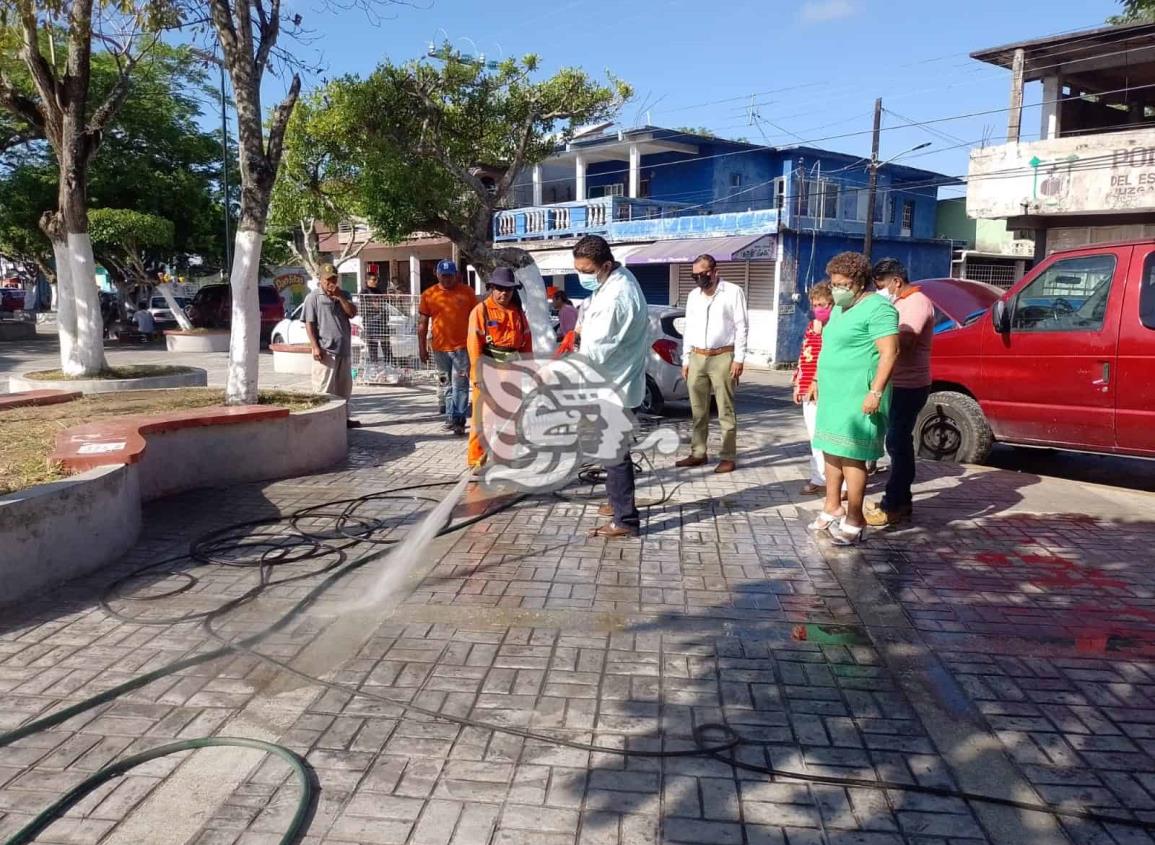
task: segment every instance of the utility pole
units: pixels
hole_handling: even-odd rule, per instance
[[[232,243],[230,233],[229,168],[228,130],[226,100],[226,79],[224,62],[219,62],[220,80],[221,114],[222,172],[222,179],[224,214],[224,238],[225,264],[222,270],[222,277],[227,278],[232,266]]]
[[[863,252],[867,259],[870,260],[873,242],[874,219],[876,203],[878,170],[880,166],[879,157],[882,105],[882,98],[877,98],[875,102],[873,122],[872,150],[869,168],[867,214],[865,229]]]
[[[196,48],[189,48],[189,53],[207,64],[217,65],[220,75],[222,174],[224,237],[224,264],[221,271],[223,280],[228,278],[232,263],[232,241],[230,231],[229,181],[228,177],[229,167],[229,139],[227,117],[226,67],[223,61],[215,55]]]

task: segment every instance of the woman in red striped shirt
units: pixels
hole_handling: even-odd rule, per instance
[[[817,411],[816,394],[814,386],[819,355],[822,347],[822,330],[830,317],[833,304],[832,292],[829,283],[823,282],[813,286],[810,291],[810,300],[813,317],[805,333],[798,364],[793,379],[793,396],[795,404],[801,404],[809,439],[813,441]],[[825,460],[822,451],[812,448],[809,482],[801,489],[802,495],[814,495],[825,492]]]

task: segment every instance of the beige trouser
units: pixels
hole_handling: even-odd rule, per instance
[[[730,373],[734,354],[729,352],[711,356],[691,352],[689,364],[688,383],[693,419],[691,443],[692,453],[695,457],[705,457],[707,453],[707,442],[709,422],[711,392],[717,398],[718,416],[722,434],[721,460],[732,460],[736,459],[736,441],[737,427],[734,400],[734,381]]]
[[[326,355],[325,360],[321,362],[313,361],[311,373],[312,388],[314,393],[330,395],[334,397],[348,400],[351,396],[353,386],[350,356],[335,356],[330,353]],[[348,403],[346,408],[348,414]]]

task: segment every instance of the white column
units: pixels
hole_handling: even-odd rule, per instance
[[[410,294],[413,296],[420,296],[421,292],[421,280],[420,259],[414,255],[410,255],[409,259],[410,275]]]
[[[641,157],[640,150],[637,144],[630,144],[629,153],[629,198],[637,198],[640,190],[640,161]]]
[[[1040,131],[1042,139],[1053,139],[1058,137],[1060,129],[1060,105],[1059,100],[1061,93],[1061,78],[1057,76],[1051,76],[1043,79],[1043,100],[1041,110],[1042,114]]]
[[[580,153],[575,156],[575,179],[576,183],[575,196],[575,200],[583,201],[587,198],[586,191],[586,161]]]
[[[535,164],[532,169],[532,185],[533,205],[538,206],[543,205],[543,187],[542,168],[540,164]]]

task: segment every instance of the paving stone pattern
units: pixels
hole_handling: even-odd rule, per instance
[[[437,542],[408,595],[321,670],[346,691],[305,684],[306,700],[276,740],[307,757],[322,790],[305,842],[431,845],[591,845],[665,843],[780,845],[959,845],[992,841],[972,809],[959,800],[775,779],[696,754],[659,758],[575,748],[498,730],[506,728],[627,752],[692,751],[694,728],[723,722],[750,742],[737,751],[743,762],[791,771],[947,787],[958,784],[918,711],[875,646],[830,563],[834,550],[808,533],[797,490],[806,451],[799,412],[771,389],[743,388],[740,472],[725,477],[663,468],[642,477],[638,496],[670,500],[647,510],[643,541],[616,543],[587,538],[601,500],[588,487],[536,498]],[[1155,665],[1149,661],[1155,618],[1149,560],[1155,535],[1149,523],[1119,524],[1065,515],[1014,514],[1015,474],[989,472],[976,479],[934,467],[919,492],[919,527],[873,536],[857,563],[877,577],[1041,798],[1155,818]],[[257,582],[254,567],[206,565],[183,558],[190,540],[207,531],[406,484],[452,479],[462,468],[464,444],[443,435],[430,391],[402,388],[358,395],[358,414],[373,426],[353,433],[348,464],[314,477],[190,493],[149,505],[144,537],[120,565],[3,613],[0,623],[0,730],[11,728],[170,662],[218,646],[196,616],[246,594]],[[0,751],[0,840],[85,777],[118,757],[178,739],[228,733],[230,723],[278,696],[287,676],[256,656],[241,652],[184,670]],[[296,807],[299,789],[284,762],[250,755],[225,803],[202,809],[191,841],[201,845],[277,843]],[[187,753],[154,761],[92,793],[39,838],[48,843],[92,843],[109,837],[191,758]],[[333,556],[276,567],[277,585],[218,621],[217,634],[232,639],[270,625],[342,561]],[[373,565],[333,588],[312,612],[265,638],[257,649],[278,660],[310,663],[343,605],[363,591]],[[377,501],[366,514],[391,522],[400,537],[429,501],[409,498]],[[1071,842],[1151,842],[1133,829],[1067,825]],[[99,603],[109,584],[144,565],[172,558],[153,575],[128,580],[110,606],[137,623],[110,615]],[[468,725],[422,715],[405,704],[479,723]],[[191,584],[184,591],[153,601],[135,601]]]

